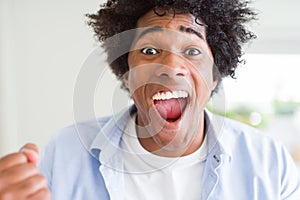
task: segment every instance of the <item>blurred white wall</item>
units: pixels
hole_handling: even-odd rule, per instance
[[[253,0],[252,7],[256,9],[258,13],[258,20],[254,22],[252,28],[257,35],[257,39],[253,43],[250,48],[248,52],[252,53],[261,54],[300,54],[300,23],[297,21],[300,17],[299,6],[300,8],[300,1],[298,0]]]
[[[13,36],[14,32],[12,31],[13,27],[12,23],[6,23],[9,19],[10,14],[12,10],[12,1],[1,1],[0,2],[0,53],[0,116],[0,152],[5,152],[5,150],[15,147],[18,139],[17,134],[18,129],[17,118],[17,100],[16,102],[17,89],[15,73],[16,69],[15,69],[13,56],[14,48],[14,43]]]
[[[80,0],[54,0],[50,1],[42,0],[0,0],[0,155],[16,150],[23,144],[29,141],[34,142],[43,147],[51,135],[59,129],[69,124],[73,123],[73,93],[75,81],[81,66],[91,51],[98,45],[93,37],[93,33],[85,23],[86,19],[84,15],[87,13],[95,12],[98,8],[101,1],[97,0],[90,1]]]

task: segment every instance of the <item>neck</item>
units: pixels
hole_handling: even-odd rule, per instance
[[[154,135],[152,134],[146,133],[149,137],[139,137],[139,141],[143,147],[143,148],[152,153],[160,156],[167,157],[176,157],[185,156],[191,154],[200,148],[204,140],[205,134],[205,126],[204,113],[203,111],[199,120],[198,126],[195,130],[195,132],[192,137],[187,144],[184,143],[182,144],[183,148],[176,148],[176,150],[171,150],[167,148],[161,147],[162,145],[158,144],[153,136],[149,135]],[[138,136],[143,135],[145,135],[144,131],[146,130],[137,125],[137,134]],[[185,133],[179,132],[175,134],[183,134]]]

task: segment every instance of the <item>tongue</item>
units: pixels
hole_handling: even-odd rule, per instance
[[[181,116],[182,108],[184,105],[185,100],[183,99],[178,99],[172,98],[174,99],[164,100],[155,100],[154,103],[157,110],[162,117],[163,118],[166,120],[170,120],[172,121],[176,120]]]

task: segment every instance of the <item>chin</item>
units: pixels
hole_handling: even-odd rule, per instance
[[[183,128],[173,129],[174,128],[171,129],[164,127],[159,131],[153,137],[154,142],[161,148],[168,151],[179,151],[185,149],[190,145],[195,132],[196,131],[188,130],[186,127],[183,131]]]

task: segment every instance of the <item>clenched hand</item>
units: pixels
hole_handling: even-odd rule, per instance
[[[33,144],[27,144],[21,148],[20,152],[14,153],[6,156],[0,159],[0,200],[50,200],[51,196],[50,192],[47,187],[47,182],[45,178],[40,174],[36,166],[37,161],[38,163],[39,157],[38,148]]]

